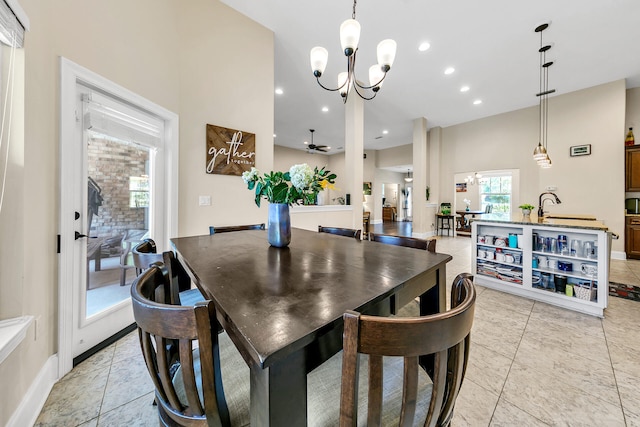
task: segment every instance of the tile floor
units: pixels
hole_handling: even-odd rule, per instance
[[[640,303],[611,297],[603,320],[484,288],[478,287],[471,353],[467,375],[457,402],[452,426],[550,426],[561,425],[584,426],[640,426]],[[156,407],[152,406],[153,388],[140,354],[136,334],[132,333],[79,365],[55,385],[37,421],[36,426],[158,426]],[[441,237],[438,242],[438,251],[454,255],[447,268],[448,284],[458,273],[470,270],[470,239]],[[613,260],[611,267],[611,280],[640,286],[640,262]]]

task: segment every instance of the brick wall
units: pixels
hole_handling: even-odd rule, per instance
[[[95,137],[89,140],[88,149],[88,175],[101,187],[103,200],[98,210],[98,215],[93,215],[90,235],[102,237],[120,235],[129,229],[148,229],[145,219],[147,208],[129,208],[129,177],[134,176],[138,177],[147,174],[146,165],[148,158],[148,150],[142,149],[131,143]]]

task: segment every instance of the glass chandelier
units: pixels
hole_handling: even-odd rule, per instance
[[[369,67],[369,86],[361,84],[355,77],[355,66],[361,27],[356,18],[356,0],[354,0],[352,18],[343,22],[340,27],[340,38],[342,49],[347,57],[347,71],[339,73],[337,80],[339,86],[334,89],[324,86],[319,80],[326,67],[328,60],[328,51],[323,47],[316,46],[310,50],[310,62],[313,73],[318,83],[323,89],[331,91],[339,91],[345,104],[352,87],[358,95],[365,100],[371,100],[376,96],[384,80],[394,61],[397,47],[395,40],[388,39],[381,41],[377,47],[377,58],[378,64]]]

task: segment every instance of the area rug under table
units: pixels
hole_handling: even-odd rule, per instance
[[[614,282],[609,282],[609,295],[621,298],[628,299],[636,301],[640,301],[640,288],[632,285],[627,285]]]

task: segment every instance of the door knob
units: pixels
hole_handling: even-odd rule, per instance
[[[78,231],[75,231],[75,240],[78,240],[79,238],[88,237],[87,235],[79,233]]]

